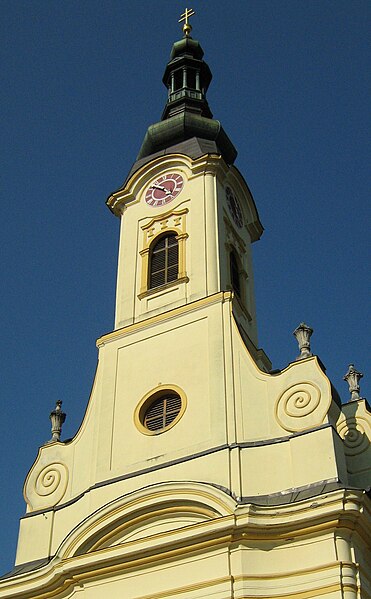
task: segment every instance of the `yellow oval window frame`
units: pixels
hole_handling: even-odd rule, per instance
[[[184,391],[176,385],[168,384],[160,385],[146,393],[137,406],[134,413],[134,423],[137,429],[143,434],[150,436],[161,434],[167,431],[176,425],[182,417],[187,407],[187,399]],[[160,398],[168,392],[176,393],[181,398],[181,406],[179,412],[170,424],[163,428],[153,431],[144,426],[144,421],[145,415],[152,403]]]

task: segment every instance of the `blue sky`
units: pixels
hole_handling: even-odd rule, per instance
[[[0,34],[2,60],[0,96],[2,118],[1,139],[1,354],[1,512],[5,518],[0,529],[0,573],[13,567],[19,518],[24,512],[22,484],[41,444],[50,438],[49,413],[59,398],[67,415],[63,437],[73,437],[81,421],[89,396],[97,359],[95,339],[113,328],[118,232],[118,220],[106,209],[105,198],[122,184],[138,151],[148,125],[159,120],[167,95],[161,79],[173,42],[182,36],[177,20],[186,5],[177,1],[69,0],[2,0]],[[255,284],[260,343],[277,369],[285,367],[299,353],[292,331],[302,319],[314,328],[312,351],[319,355],[344,402],[348,399],[347,385],[341,379],[351,361],[363,372],[362,395],[370,398],[368,315],[369,311],[370,133],[370,47],[368,35],[371,3],[361,0],[230,0],[194,1],[193,37],[200,40],[214,77],[207,96],[215,118],[220,120],[239,152],[236,163],[252,190],[266,232],[254,248]]]

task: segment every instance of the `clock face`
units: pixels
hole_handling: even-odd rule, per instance
[[[155,207],[162,206],[172,201],[182,190],[184,183],[183,177],[179,174],[170,173],[161,176],[151,183],[146,192],[145,200],[150,206]]]
[[[240,204],[238,200],[231,189],[228,186],[226,189],[226,197],[229,211],[234,221],[238,228],[243,228],[243,215],[242,210]]]

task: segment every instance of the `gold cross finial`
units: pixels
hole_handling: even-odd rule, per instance
[[[182,14],[180,20],[179,18],[179,23],[183,21],[185,21],[183,28],[184,35],[187,37],[191,34],[192,27],[189,22],[189,17],[194,15],[196,13],[191,9],[186,8],[184,13]]]

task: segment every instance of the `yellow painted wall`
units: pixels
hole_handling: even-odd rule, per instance
[[[269,361],[258,347],[253,287],[251,244],[261,233],[261,225],[250,192],[235,167],[228,168],[219,156],[206,156],[195,161],[184,156],[170,155],[153,160],[133,175],[124,188],[112,196],[108,204],[121,219],[115,331],[98,339],[99,361],[93,388],[82,426],[70,443],[56,442],[42,447],[24,485],[28,512],[21,522],[16,564],[21,565],[52,557],[50,563],[0,582],[0,597],[120,597],[142,599],[183,596],[189,598],[316,597],[369,598],[370,502],[363,490],[370,484],[370,414],[363,400],[339,407],[329,381],[316,357],[292,362],[281,373],[269,374]],[[148,290],[146,276],[150,243],[161,231],[176,231],[180,243],[179,280],[160,289]],[[142,403],[162,388],[177,389],[183,401],[180,416],[163,433],[150,435],[139,422]],[[186,182],[179,196],[165,207],[153,208],[144,203],[145,192],[154,179],[164,172],[181,173]],[[228,252],[235,246],[247,286],[239,300],[231,291]],[[241,228],[233,221],[226,200],[226,186],[230,186],[241,204],[246,224]]]

